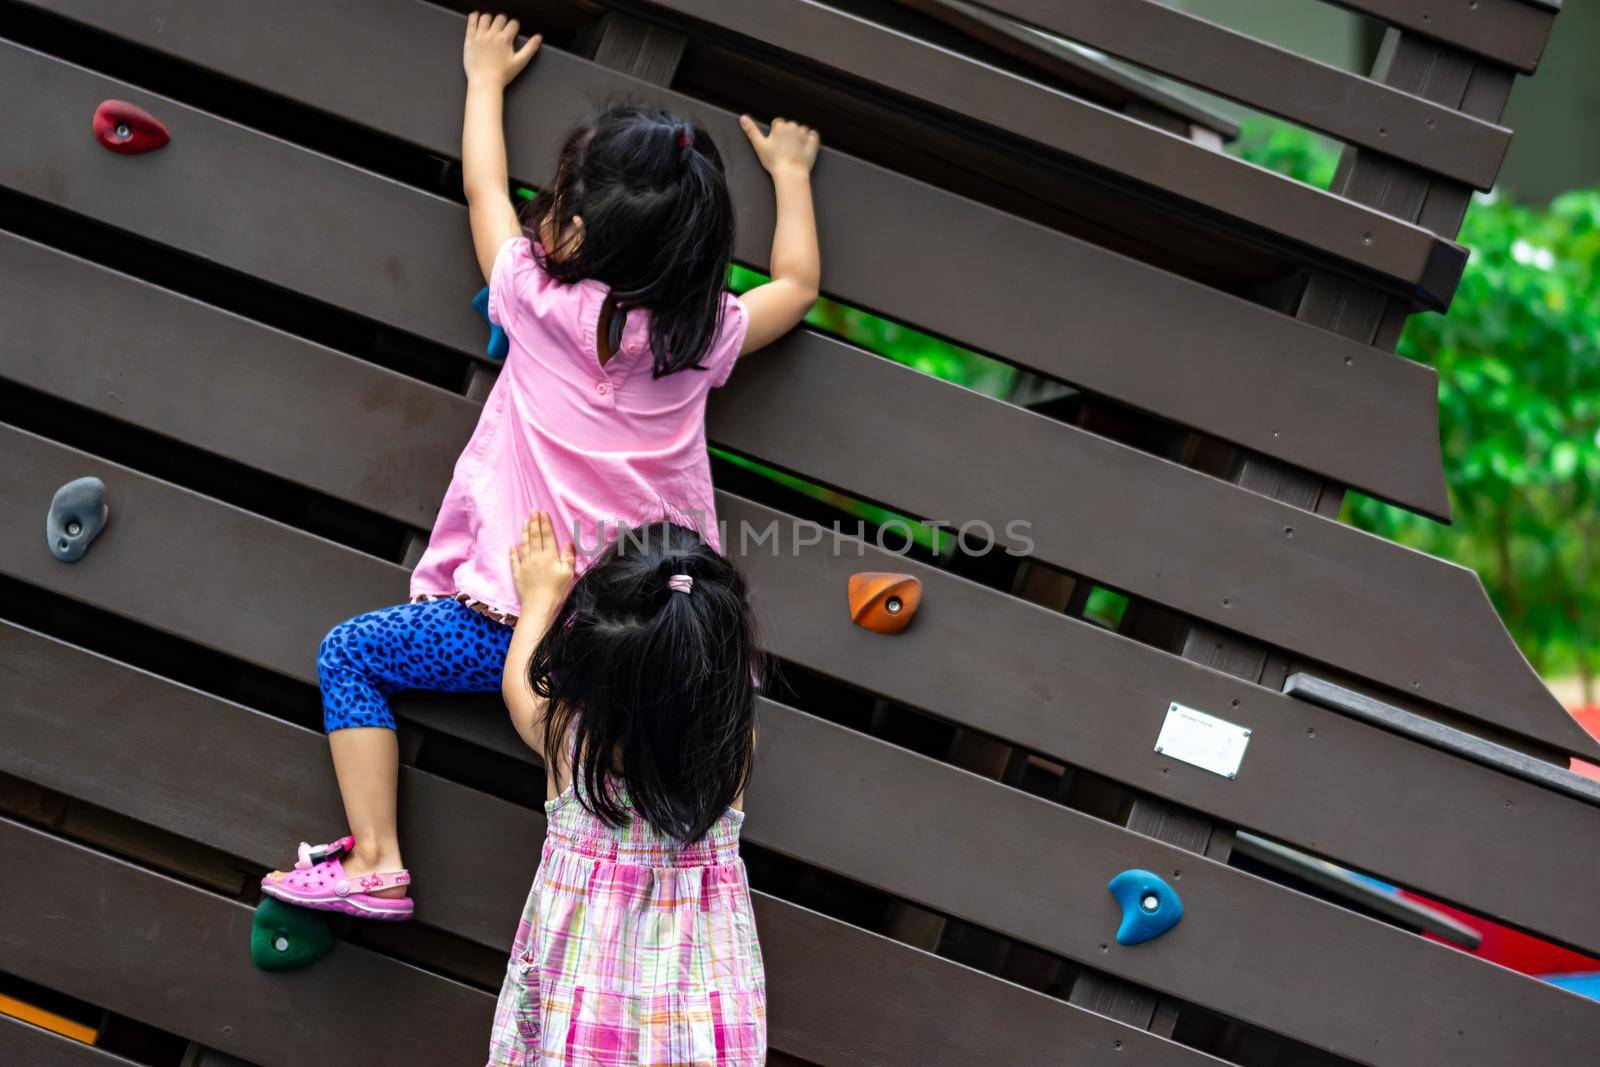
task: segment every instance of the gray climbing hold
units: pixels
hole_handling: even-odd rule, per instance
[[[90,544],[106,525],[109,510],[106,501],[106,486],[99,478],[83,477],[65,484],[55,493],[47,517],[47,541],[50,552],[61,562],[75,562],[84,555]]]

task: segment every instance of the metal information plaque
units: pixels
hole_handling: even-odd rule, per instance
[[[1171,703],[1154,748],[1155,752],[1231,779],[1237,778],[1251,734],[1251,730],[1190,707]]]

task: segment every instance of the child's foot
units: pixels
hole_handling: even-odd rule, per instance
[[[357,882],[383,872],[390,872],[395,875],[406,875],[405,879],[385,888],[378,888],[370,891],[371,895],[389,899],[403,898],[407,896],[409,879],[397,850],[387,855],[358,846],[342,859],[343,868],[349,878]]]
[[[328,846],[315,847],[301,844],[300,859],[293,871],[273,871],[263,878],[261,885],[264,894],[298,906],[384,920],[401,920],[411,917],[413,905],[406,895],[411,876],[400,865],[398,852],[391,858],[376,852],[351,847],[347,838]]]

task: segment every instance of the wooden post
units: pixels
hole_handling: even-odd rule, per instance
[[[686,39],[682,34],[631,15],[613,11],[606,14],[598,24],[598,35],[592,57],[599,64],[662,87],[671,86],[686,45]]]

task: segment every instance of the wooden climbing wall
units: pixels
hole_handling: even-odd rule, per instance
[[[511,171],[530,186],[548,179],[560,132],[599,100],[642,96],[696,117],[729,156],[743,264],[764,268],[771,196],[734,123],[738,111],[799,116],[826,134],[816,178],[828,296],[999,360],[1006,389],[964,389],[807,327],[741,368],[710,410],[721,515],[753,584],[781,679],[766,699],[746,843],[769,974],[773,1063],[1487,1065],[1588,1062],[1600,1044],[1600,1005],[1420,936],[1461,936],[1435,914],[1329,877],[1309,853],[1600,956],[1600,911],[1592,901],[1600,793],[1565,768],[1600,749],[1549,696],[1502,629],[1475,575],[1339,524],[1346,487],[1443,518],[1434,372],[1392,354],[1406,316],[1447,307],[1466,253],[1453,239],[1471,191],[1491,187],[1511,133],[1497,123],[1515,75],[1533,72],[1559,5],[1551,0],[1339,0],[1391,28],[1370,76],[1332,69],[1146,0],[805,0],[528,3],[508,4],[549,42],[508,98]],[[403,701],[403,835],[419,878],[417,923],[347,928],[333,955],[303,973],[258,973],[245,952],[258,875],[340,812],[320,733],[313,649],[335,621],[397,600],[494,371],[468,298],[478,286],[458,184],[461,6],[409,0],[2,0],[0,11],[0,737],[0,993],[92,1035],[99,1048],[0,1015],[0,1062],[54,1064],[480,1063],[506,949],[540,849],[542,780],[492,698]],[[1022,27],[1026,23],[1325,133],[1348,146],[1330,191],[1309,188],[1221,154],[1230,122]],[[80,563],[57,563],[39,533],[55,488],[85,474],[107,483],[112,523]],[[1246,758],[1231,779],[1154,750],[1174,703],[1250,728]],[[889,639],[848,624],[844,584],[855,571],[910,571],[926,590],[913,627]],[[1122,947],[1108,879],[1132,867],[1165,877],[1185,902],[1185,920],[1157,941]],[[899,549],[906,529],[851,500],[981,535],[1026,522],[1028,552]],[[104,99],[137,103],[171,129],[171,144],[142,157],[106,153],[89,132]],[[754,471],[752,460],[829,488],[819,496]],[[1113,620],[1085,610],[1098,596],[1125,605]]]

